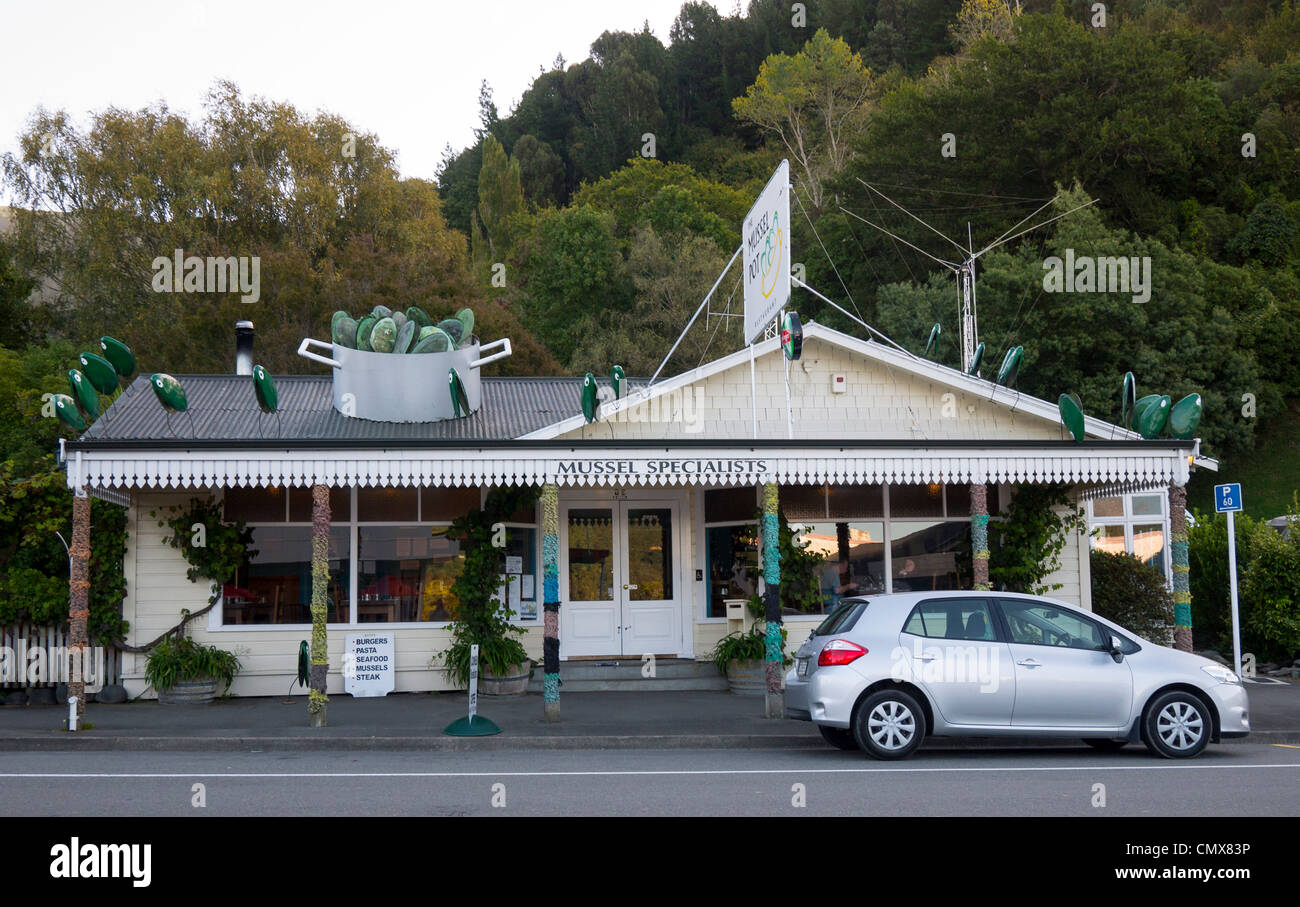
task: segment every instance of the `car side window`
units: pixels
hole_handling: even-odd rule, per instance
[[[996,637],[991,615],[987,601],[973,598],[929,600],[916,604],[904,625],[902,632],[932,638],[994,641]]]
[[[1108,642],[1097,624],[1070,611],[1047,603],[1024,600],[1000,599],[999,603],[1009,631],[1011,642],[1021,644],[1053,646],[1090,650],[1109,650]]]

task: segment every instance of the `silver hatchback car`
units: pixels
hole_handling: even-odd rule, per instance
[[[1247,694],[1234,671],[1202,657],[1156,645],[1099,616],[1049,598],[1002,592],[941,591],[872,595],[843,600],[797,651],[794,668],[786,676],[786,717],[815,722],[828,742],[842,749],[860,749],[879,759],[899,759],[913,754],[927,736],[1073,737],[1103,751],[1142,741],[1158,757],[1181,758],[1196,756],[1211,742],[1250,733]]]

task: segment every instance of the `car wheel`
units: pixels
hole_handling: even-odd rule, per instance
[[[1172,691],[1160,696],[1151,703],[1144,718],[1143,726],[1145,743],[1153,754],[1166,758],[1188,758],[1199,754],[1208,744],[1212,730],[1210,713],[1204,703],[1194,695],[1180,691]]]
[[[826,725],[818,725],[819,730],[824,739],[833,746],[842,750],[855,751],[859,749],[852,730],[839,728]]]
[[[1096,750],[1104,752],[1115,752],[1120,750],[1126,746],[1128,741],[1105,738],[1085,738],[1084,742],[1091,747]]]
[[[874,758],[887,760],[904,758],[911,755],[921,745],[926,733],[926,719],[923,711],[914,697],[902,690],[880,690],[865,699],[856,710],[853,723],[854,736],[860,748]]]

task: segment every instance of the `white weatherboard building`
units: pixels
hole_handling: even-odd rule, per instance
[[[994,521],[1021,484],[1066,483],[1078,504],[1133,494],[1165,497],[1198,467],[1215,468],[1192,440],[1143,440],[1134,432],[1088,417],[1082,443],[1068,438],[1055,405],[878,343],[861,340],[814,323],[805,326],[802,358],[788,368],[793,434],[787,438],[786,366],[777,337],[748,348],[652,386],[632,378],[622,401],[588,424],[580,411],[581,378],[483,378],[481,408],[459,420],[398,424],[347,417],[334,408],[330,376],[280,377],[278,416],[260,412],[249,376],[179,376],[189,395],[189,413],[167,416],[142,376],[65,452],[68,482],[128,506],[125,618],[130,622],[129,645],[142,645],[208,604],[210,588],[187,581],[183,554],[163,543],[164,509],[200,496],[221,502],[225,517],[253,527],[253,550],[210,612],[190,624],[194,638],[236,652],[245,666],[231,687],[235,695],[283,695],[296,673],[298,646],[310,636],[311,485],[330,485],[332,517],[329,582],[330,695],[344,693],[344,636],[385,630],[395,637],[395,690],[421,692],[450,686],[429,660],[448,645],[453,582],[462,560],[458,542],[436,531],[481,502],[488,486],[520,483],[558,486],[558,576],[560,669],[577,659],[656,656],[703,660],[728,627],[724,602],[759,592],[759,487],[776,481],[782,510],[824,560],[820,607],[783,616],[794,649],[840,596],[856,592],[972,588],[972,488],[982,486]],[[532,658],[543,658],[543,553],[541,505],[507,521],[508,596]],[[1088,540],[1073,534],[1061,556],[1058,598],[1090,608]],[[123,656],[123,680],[132,696],[145,692],[144,655]],[[1142,519],[1122,517],[1105,537],[1131,540]]]

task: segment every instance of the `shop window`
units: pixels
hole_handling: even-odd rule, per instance
[[[1133,530],[1133,553],[1138,559],[1162,572],[1164,571],[1164,529],[1162,523],[1153,525],[1134,525]]]
[[[884,515],[884,488],[879,485],[831,485],[826,487],[827,499],[827,514],[832,517],[855,519],[881,519]]]
[[[1095,517],[1124,517],[1123,500],[1121,497],[1107,497],[1105,498],[1098,498],[1093,501],[1093,513]]]
[[[759,573],[758,526],[752,523],[738,525],[712,526],[706,529],[707,545],[707,617],[726,617],[724,601],[730,599],[749,598],[757,593]]]
[[[459,541],[443,534],[432,534],[429,526],[412,525],[408,526],[358,526],[358,577],[357,624],[455,620],[458,603],[452,591],[452,585],[463,569],[464,560]]]
[[[481,503],[480,489],[474,487],[440,486],[420,488],[420,519],[425,522],[450,522],[459,518],[478,508]],[[526,519],[516,520],[512,517],[512,521],[525,522],[533,522],[534,518],[530,510]]]
[[[819,580],[822,596],[820,613],[830,612],[844,597],[885,591],[884,523],[871,521],[802,523],[801,537],[806,543],[804,551],[820,558]]]
[[[743,487],[706,490],[704,498],[705,523],[749,521],[753,519],[755,513],[759,508],[758,497],[755,488],[748,486]]]
[[[944,489],[946,508],[946,516],[951,519],[957,517],[969,517],[971,510],[970,486],[962,484],[948,484]],[[993,488],[991,498],[986,492],[986,505],[991,512],[995,512],[997,508],[996,488]]]
[[[826,486],[822,485],[792,485],[780,487],[778,491],[778,506],[788,521],[826,519],[827,514]]]
[[[1122,554],[1126,552],[1125,531],[1124,526],[1120,525],[1099,526],[1099,532],[1094,538],[1094,547],[1112,554]]]
[[[963,589],[971,586],[970,521],[890,521],[893,584],[894,592]]]
[[[890,485],[889,492],[890,514],[891,519],[904,518],[940,518],[944,517],[943,486],[938,484],[918,485]]]
[[[507,605],[517,618],[524,620],[537,620],[539,616],[539,604],[542,595],[540,578],[537,568],[537,530],[533,527],[523,527],[507,526],[506,531],[506,542],[505,549],[507,581],[508,585],[505,591]]]
[[[266,487],[255,486],[246,488],[228,487],[224,493],[223,517],[226,522],[265,523],[283,523],[286,519],[286,489],[282,486],[274,486]]]
[[[357,494],[357,518],[359,522],[403,522],[412,523],[418,520],[418,491],[414,488],[388,487],[390,488],[359,488]]]
[[[1154,494],[1156,495],[1134,495],[1131,499],[1132,508],[1131,512],[1133,516],[1162,516],[1164,511],[1164,495]]]
[[[227,625],[258,624],[309,624],[312,589],[312,529],[308,526],[253,526],[252,541],[244,559],[231,581],[224,586],[222,607],[223,623]],[[332,526],[328,545],[327,622],[344,623],[349,621],[350,554],[349,549],[350,528],[346,526]]]
[[[313,496],[311,487],[289,489],[289,521],[296,523],[312,523]],[[331,523],[337,522],[344,523],[351,521],[351,489],[346,487],[340,488],[330,487],[329,492],[329,500]]]

